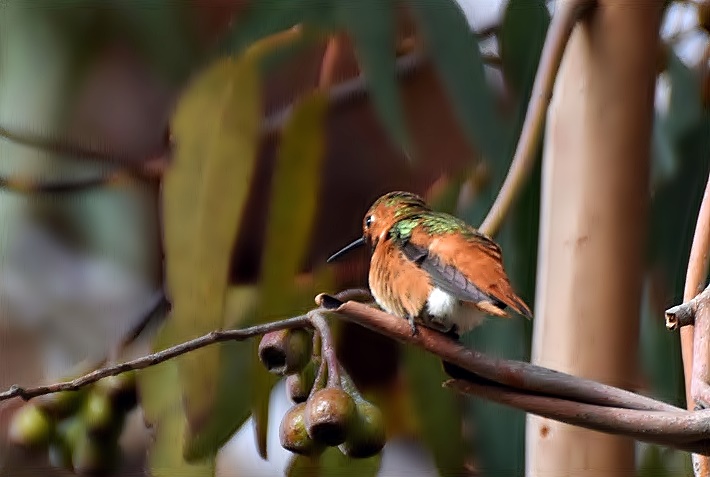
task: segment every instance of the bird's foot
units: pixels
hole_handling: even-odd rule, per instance
[[[414,317],[412,316],[411,315],[408,319],[410,326],[411,332],[411,336],[416,336],[418,332]]]

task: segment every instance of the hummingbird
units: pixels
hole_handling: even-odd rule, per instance
[[[358,247],[368,245],[372,251],[368,278],[370,290],[378,306],[388,313],[408,320],[414,336],[417,332],[417,323],[447,334],[458,336],[481,324],[486,315],[508,318],[507,307],[531,320],[532,314],[529,308],[513,289],[503,266],[501,249],[494,241],[460,219],[449,214],[432,210],[420,196],[409,192],[395,191],[386,194],[377,199],[368,210],[363,221],[363,235],[328,258],[327,262],[331,262]]]

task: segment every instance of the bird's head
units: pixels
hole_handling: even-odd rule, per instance
[[[423,198],[410,192],[397,191],[386,194],[378,198],[367,211],[363,220],[363,235],[353,242],[331,256],[327,262],[331,262],[352,250],[366,244],[374,249],[380,241],[384,240],[391,227],[400,220],[420,212],[430,210]]]

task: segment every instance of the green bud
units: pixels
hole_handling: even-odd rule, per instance
[[[103,393],[92,391],[89,395],[85,404],[83,415],[87,430],[90,435],[97,437],[115,438],[119,435],[122,428],[124,417],[123,413],[115,408],[110,398]]]
[[[31,403],[25,405],[16,412],[11,421],[8,433],[9,441],[13,444],[27,449],[36,450],[44,448],[49,442],[53,433],[53,423],[47,414]]]

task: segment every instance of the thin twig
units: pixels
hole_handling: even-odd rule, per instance
[[[101,368],[73,380],[40,386],[25,388],[15,385],[0,394],[0,401],[18,397],[27,400],[37,396],[63,391],[74,391],[107,377],[117,375],[128,371],[142,369],[156,365],[178,356],[216,343],[228,341],[241,341],[249,338],[284,329],[311,327],[311,318],[305,315],[237,330],[217,330],[202,336],[133,360]]]
[[[500,228],[503,220],[534,166],[537,149],[541,135],[547,109],[551,99],[556,76],[569,38],[578,20],[595,2],[591,0],[570,0],[559,3],[547,33],[533,87],[531,97],[517,147],[509,171],[494,203],[479,229],[484,234],[494,236]]]
[[[328,375],[327,380],[329,386],[340,386],[340,374],[338,361],[333,338],[326,320],[321,311],[316,309],[307,314],[313,327],[320,335],[321,345],[321,352],[322,360],[326,363]]]
[[[670,308],[665,311],[666,324],[666,328],[671,331],[687,326],[692,326],[695,322],[695,318],[700,303],[710,301],[710,286],[689,301]]]

